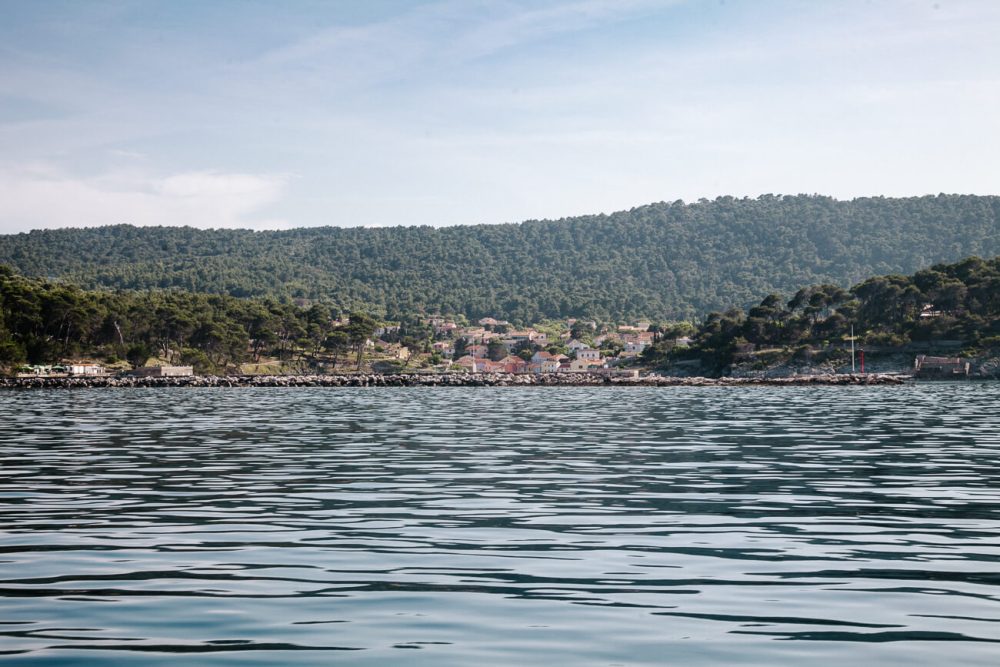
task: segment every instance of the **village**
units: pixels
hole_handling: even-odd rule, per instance
[[[636,378],[653,370],[642,356],[645,350],[656,343],[677,349],[695,342],[689,336],[664,337],[664,330],[677,334],[677,327],[662,327],[642,320],[627,324],[602,324],[592,320],[570,319],[518,328],[506,320],[484,317],[471,324],[458,319],[434,316],[419,319],[426,336],[419,339],[401,334],[404,325],[392,322],[375,324],[355,355],[298,350],[297,359],[260,358],[227,368],[224,375],[258,376],[315,373],[335,375],[357,373],[401,373],[542,375],[567,374],[625,378]],[[152,357],[132,366],[121,360],[113,364],[87,359],[64,360],[56,364],[18,366],[14,375],[19,378],[181,378],[199,375],[219,375],[191,365],[177,365],[168,359]],[[922,379],[953,379],[970,377],[970,363],[963,358],[917,355],[910,374]],[[755,351],[746,348],[736,358],[752,359]],[[347,327],[349,319],[331,321],[334,326]],[[864,352],[861,353],[861,370],[864,374]]]
[[[655,342],[658,335],[649,322],[603,327],[593,321],[567,320],[564,327],[553,326],[518,329],[506,321],[488,317],[482,318],[473,326],[461,326],[454,321],[438,317],[426,318],[424,322],[433,329],[436,339],[431,348],[443,360],[449,360],[448,369],[473,372],[527,373],[598,372],[633,364],[645,348]]]
[[[641,352],[659,340],[658,328],[647,322],[637,322],[627,325],[601,325],[596,322],[571,319],[561,322],[518,328],[507,321],[487,316],[471,324],[435,315],[420,320],[427,335],[417,342],[411,337],[400,336],[401,325],[397,323],[378,323],[365,341],[356,362],[349,355],[325,354],[300,355],[297,363],[287,363],[277,359],[258,359],[230,369],[235,374],[271,374],[306,370],[304,363],[325,374],[367,370],[398,370],[455,373],[496,373],[519,374],[579,373],[637,375]],[[64,360],[60,363],[21,366],[17,370],[18,377],[97,377],[111,375],[142,377],[179,377],[197,374],[198,369],[191,365],[176,365],[155,357],[134,366],[103,364],[95,360]],[[690,338],[675,339],[675,344],[689,344]],[[347,326],[347,319],[332,322],[336,326]]]

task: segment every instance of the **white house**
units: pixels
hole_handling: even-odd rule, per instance
[[[105,374],[105,370],[101,365],[90,363],[78,363],[76,364],[69,364],[65,365],[66,371],[69,375],[76,376],[101,376]]]
[[[554,373],[559,371],[560,367],[560,361],[554,357],[550,357],[550,358],[542,360],[540,364],[541,372],[546,373]]]
[[[544,350],[539,350],[532,355],[531,360],[532,362],[539,363],[549,359],[554,358],[552,354]]]
[[[624,350],[626,354],[632,355],[641,353],[649,344],[643,340],[637,340],[635,341],[629,341],[625,343]]]

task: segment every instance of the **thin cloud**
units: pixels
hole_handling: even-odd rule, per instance
[[[177,9],[173,33],[154,21],[100,17],[83,5],[61,12],[67,25],[90,24],[88,39],[66,40],[44,27],[41,12],[26,8],[21,19],[0,30],[17,49],[1,49],[0,96],[20,102],[0,115],[0,220],[10,228],[122,222],[211,226],[435,224],[509,221],[624,208],[651,201],[766,192],[819,192],[839,196],[998,191],[1000,143],[993,129],[1000,105],[999,5],[956,1],[807,3],[787,1],[717,3],[589,0],[446,0],[438,2],[316,8],[305,15],[254,5],[235,23],[218,11]],[[51,170],[27,168],[33,160]]]
[[[655,7],[661,9],[680,3],[648,0],[582,0],[514,12],[499,20],[488,20],[477,24],[456,40],[449,52],[465,59],[485,56],[526,43],[541,41],[556,35],[580,31],[622,20],[634,18],[636,13]]]

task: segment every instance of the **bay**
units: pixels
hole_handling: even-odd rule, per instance
[[[0,655],[5,664],[71,665],[200,664],[616,665],[997,664],[1000,651],[1000,385],[943,383],[900,387],[103,389],[8,392],[0,395]]]

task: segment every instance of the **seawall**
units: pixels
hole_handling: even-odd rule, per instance
[[[421,386],[636,386],[645,387],[668,386],[781,386],[830,385],[899,385],[912,380],[909,376],[890,374],[845,374],[805,375],[771,378],[717,378],[648,376],[637,378],[622,378],[583,374],[552,373],[527,375],[503,374],[361,374],[339,375],[264,375],[164,377],[58,377],[0,378],[0,389],[175,387],[398,387]]]

